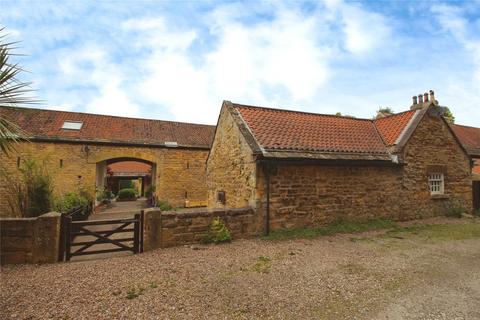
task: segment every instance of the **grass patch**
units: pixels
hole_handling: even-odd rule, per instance
[[[158,283],[154,281],[153,281],[149,283],[147,287],[142,286],[138,286],[136,285],[131,287],[126,293],[126,294],[125,298],[131,300],[137,298],[141,295],[144,294],[147,290],[152,289],[158,288]],[[114,295],[117,295],[121,292],[119,291],[115,292],[114,291]]]
[[[480,238],[480,223],[476,222],[471,223],[434,225],[414,225],[406,227],[398,227],[387,232],[383,237],[397,238],[401,239],[405,238],[420,237],[433,240],[459,240],[475,238]]]
[[[266,256],[259,256],[254,264],[249,267],[245,268],[241,268],[241,271],[251,271],[259,273],[269,273],[271,270],[271,263],[272,259],[270,257]]]
[[[282,240],[304,238],[314,238],[320,236],[331,235],[339,233],[357,233],[385,229],[394,228],[398,226],[393,221],[384,219],[373,219],[375,220],[361,221],[338,220],[328,225],[314,228],[301,228],[273,231],[267,236],[265,236],[261,239],[268,240]]]
[[[130,300],[133,299],[137,298],[143,293],[145,289],[144,288],[140,288],[136,289],[137,288],[131,288],[131,289],[127,291],[126,298]]]
[[[156,207],[160,208],[161,211],[174,211],[174,207],[167,201],[163,200],[159,200],[156,204]]]

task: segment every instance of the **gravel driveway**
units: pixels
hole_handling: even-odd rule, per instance
[[[442,220],[440,225],[408,229],[389,233],[382,232],[280,241],[240,240],[225,245],[193,246],[157,250],[134,256],[48,265],[7,266],[1,269],[0,319],[280,319],[480,319],[480,219]]]

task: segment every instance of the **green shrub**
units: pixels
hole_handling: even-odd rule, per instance
[[[53,187],[49,176],[45,175],[38,175],[33,177],[27,184],[28,195],[28,207],[27,211],[29,216],[38,216],[46,213],[51,210],[52,192]]]
[[[120,179],[119,184],[120,189],[134,189],[135,187],[135,186],[132,180],[121,180]]]
[[[1,179],[5,180],[6,192],[5,196],[11,212],[13,216],[36,217],[51,211],[52,206],[53,181],[44,165],[40,165],[36,160],[28,159],[23,161],[19,169],[20,175],[11,174],[3,168],[0,171]]]
[[[101,202],[105,200],[109,200],[113,198],[114,198],[114,196],[112,192],[108,190],[99,191],[101,190],[97,191],[97,196],[96,198],[98,202]]]
[[[79,207],[88,206],[89,204],[89,200],[83,196],[80,195],[76,193],[67,193],[56,199],[55,204],[55,210],[66,213],[67,212],[71,211],[71,210]]]
[[[156,205],[156,207],[160,208],[161,211],[170,211],[174,209],[168,202],[163,200],[159,200]]]
[[[119,190],[118,194],[118,198],[122,200],[129,199],[136,199],[136,192],[134,189],[130,188],[127,188]]]
[[[207,233],[204,238],[204,242],[207,243],[212,243],[210,242],[217,243],[230,242],[231,240],[231,236],[230,232],[223,222],[220,220],[221,219],[217,217],[212,220],[209,230]]]
[[[105,191],[97,191],[96,201],[97,200],[99,202],[101,202],[106,199]]]
[[[452,198],[445,204],[446,209],[445,214],[448,218],[449,217],[461,218],[463,213],[465,213],[465,209],[464,202],[460,199],[456,198]]]
[[[480,217],[480,208],[479,208],[475,210],[474,209],[474,214],[479,217]]]
[[[151,185],[150,185],[146,187],[145,192],[145,196],[149,198],[149,197],[153,197],[151,196],[153,195],[155,191],[155,187]]]

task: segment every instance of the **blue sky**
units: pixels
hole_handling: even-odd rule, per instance
[[[6,27],[10,40],[22,41],[19,51],[28,55],[18,60],[30,73],[23,75],[23,80],[32,81],[38,98],[45,100],[44,108],[215,124],[222,101],[230,100],[235,102],[323,113],[340,113],[366,118],[372,117],[380,106],[388,106],[399,112],[409,108],[412,96],[433,89],[440,104],[449,106],[460,124],[480,126],[480,1],[450,2],[418,1],[273,1],[182,1],[178,2],[154,1],[15,1],[1,0],[0,24]]]

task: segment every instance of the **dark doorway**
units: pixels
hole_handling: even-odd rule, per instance
[[[480,210],[480,181],[473,181],[473,189],[472,187],[473,195],[473,206],[474,210]]]

